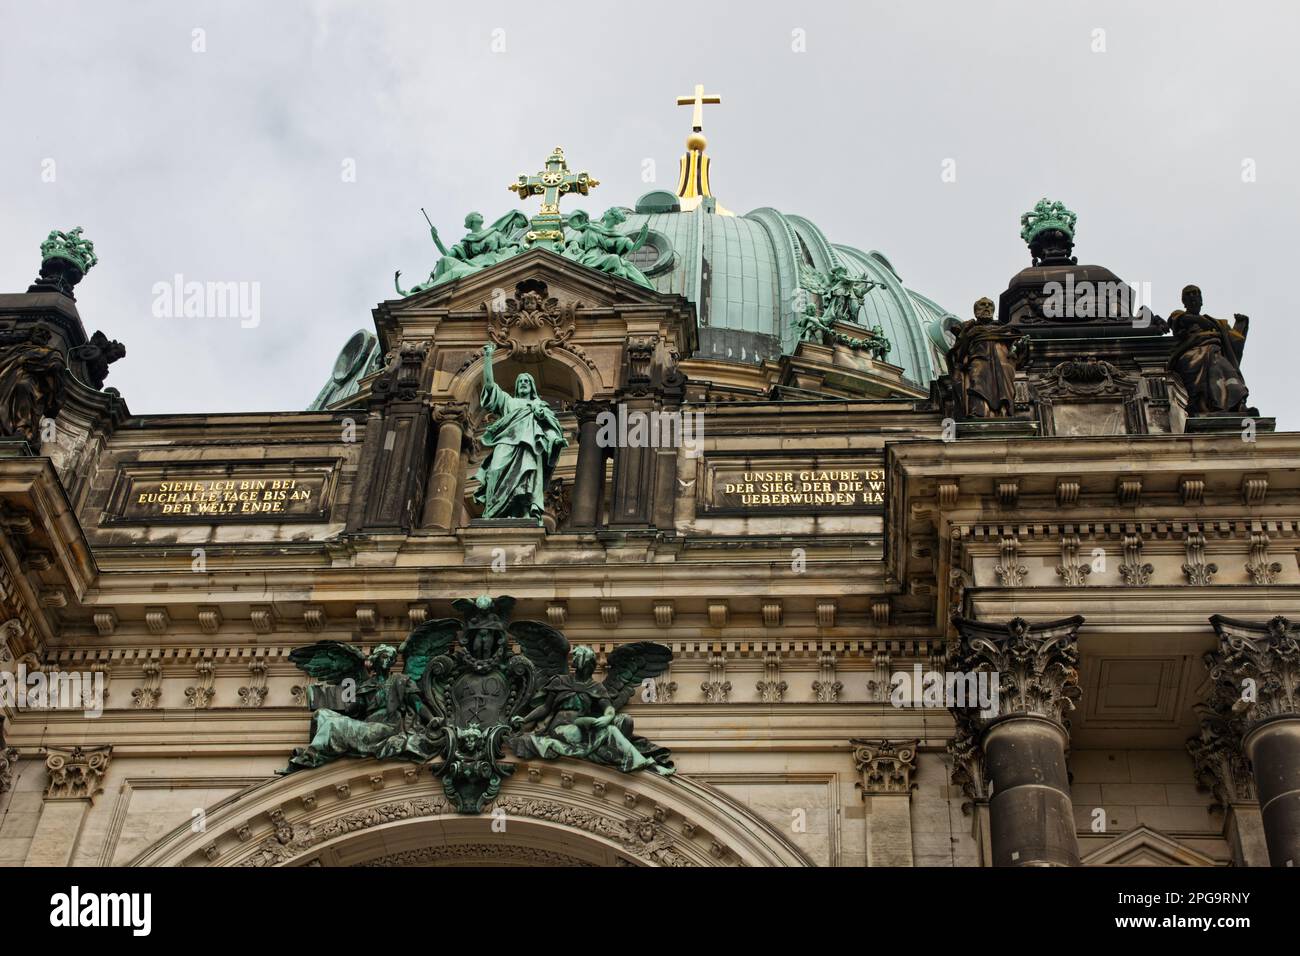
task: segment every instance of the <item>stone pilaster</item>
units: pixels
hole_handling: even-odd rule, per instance
[[[441,531],[452,531],[459,505],[458,492],[463,480],[463,448],[468,417],[468,404],[449,402],[434,408],[431,412],[437,435],[433,463],[426,488],[421,527]]]
[[[910,795],[914,785],[912,778],[916,770],[916,755],[918,740],[902,742],[883,740],[853,739],[853,757],[861,779],[857,785],[866,804],[867,844],[867,866],[914,866],[910,804]]]
[[[428,342],[404,342],[399,347],[395,359],[383,375],[372,385],[366,433],[347,526],[350,533],[367,532],[408,533],[422,517],[422,501],[427,479],[430,421],[427,393],[422,386],[423,368],[429,349]]]
[[[49,775],[41,811],[27,854],[25,866],[67,866],[71,862],[85,817],[94,799],[103,790],[103,781],[111,759],[111,745],[98,746],[46,747],[46,768]]]
[[[996,866],[1078,866],[1079,858],[1065,758],[1069,738],[1066,716],[1079,696],[1077,634],[1082,616],[1041,624],[1030,624],[1019,617],[1000,625],[958,618],[961,646],[949,665],[962,674],[987,675],[994,703],[988,712],[955,707],[963,759],[954,763],[954,783],[973,785],[972,766],[991,783],[989,822],[992,863]]]
[[[1209,619],[1219,638],[1219,649],[1205,656],[1212,684],[1207,706],[1202,709],[1202,736],[1223,739],[1218,749],[1226,753],[1240,741],[1240,752],[1251,766],[1269,860],[1274,867],[1300,867],[1300,626],[1279,615],[1262,624],[1240,621],[1214,615]]]
[[[576,529],[595,528],[601,520],[605,478],[605,462],[611,450],[598,445],[599,424],[598,419],[602,413],[613,412],[608,402],[582,401],[575,404],[574,409],[578,424],[578,449],[570,526]]]

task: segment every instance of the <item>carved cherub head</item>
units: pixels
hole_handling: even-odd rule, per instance
[[[582,681],[590,680],[595,669],[596,663],[596,654],[589,646],[579,645],[572,650],[572,665],[575,676]]]

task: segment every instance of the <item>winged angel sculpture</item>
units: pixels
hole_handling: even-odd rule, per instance
[[[810,340],[826,344],[837,342],[850,347],[869,350],[875,358],[883,360],[892,348],[881,326],[872,326],[864,338],[846,336],[835,328],[837,321],[859,325],[859,315],[867,293],[882,284],[870,279],[852,277],[845,266],[834,266],[829,273],[821,272],[804,263],[800,267],[800,294],[805,297],[804,307],[795,317],[801,340]],[[816,304],[807,297],[807,293],[820,297],[823,309],[819,312]]]
[[[399,649],[382,643],[367,656],[351,644],[325,640],[293,650],[289,659],[318,682],[308,688],[308,704],[313,710],[310,744],[296,749],[285,772],[315,767],[343,757],[400,759],[429,764],[460,813],[478,813],[493,798],[515,766],[503,761],[506,745],[519,757],[584,759],[630,772],[645,769],[664,774],[674,772],[669,752],[634,734],[631,719],[618,713],[644,681],[665,672],[673,655],[667,647],[645,641],[624,645],[609,653],[604,682],[593,680],[597,656],[588,646],[572,650],[563,634],[538,621],[507,622],[515,604],[513,597],[484,597],[452,603],[461,617],[428,621],[413,629]],[[404,664],[400,674],[393,669],[399,654]],[[511,638],[517,641],[522,653],[512,651]]]

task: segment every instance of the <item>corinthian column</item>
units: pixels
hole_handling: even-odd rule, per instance
[[[969,674],[988,682],[990,708],[979,711],[977,701],[948,701],[958,722],[958,749],[968,755],[978,752],[993,789],[988,805],[992,861],[995,866],[1078,866],[1079,858],[1065,759],[1069,737],[1066,717],[1079,695],[1077,667],[1077,632],[1084,618],[1076,617],[1033,626],[1019,617],[1000,625],[957,619],[962,644],[951,664],[962,678]],[[968,771],[969,758],[954,770]],[[974,708],[954,707],[952,703],[971,703]],[[971,686],[960,679],[954,687]]]
[[[600,517],[605,475],[605,460],[610,450],[598,446],[597,439],[599,428],[598,415],[611,410],[608,403],[592,401],[576,402],[574,408],[579,427],[579,442],[570,526],[575,529],[588,529],[596,526]]]
[[[435,454],[427,485],[421,527],[450,532],[456,512],[458,490],[463,479],[462,447],[469,406],[464,403],[446,403],[431,410],[433,421],[438,430]]]
[[[1205,656],[1213,685],[1203,720],[1224,725],[1241,738],[1241,751],[1251,763],[1270,864],[1279,867],[1300,867],[1300,626],[1278,615],[1263,625],[1213,615],[1210,621],[1221,641],[1218,650]]]

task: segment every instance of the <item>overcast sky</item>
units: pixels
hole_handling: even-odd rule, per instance
[[[471,208],[492,220],[519,204],[505,185],[539,166],[554,144],[603,183],[582,206],[594,214],[657,186],[672,189],[691,113],[673,102],[701,82],[724,101],[705,110],[714,193],[739,214],[766,205],[813,219],[833,241],[885,252],[907,283],[963,318],[979,296],[996,297],[1028,259],[1017,218],[1044,194],[1079,212],[1076,255],[1151,287],[1155,311],[1167,316],[1185,283],[1201,284],[1208,314],[1253,316],[1244,366],[1253,404],[1288,428],[1300,427],[1291,399],[1296,378],[1300,75],[1293,67],[1300,6],[1294,3],[794,2],[515,3],[111,2],[0,2],[0,290],[24,291],[39,269],[39,242],[50,229],[84,225],[102,260],[77,290],[86,330],[102,329],[129,349],[108,377],[135,413],[301,409],[314,398],[351,331],[372,326],[371,307],[392,294],[393,270],[416,282],[436,261],[419,207],[424,206],[450,244]],[[183,281],[260,283],[260,320],[155,316],[155,285]],[[943,182],[944,161],[955,160],[956,182]],[[642,180],[651,159],[658,183]]]

